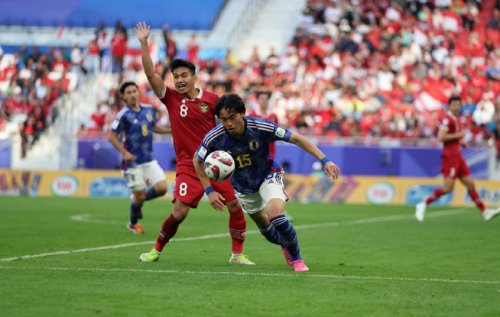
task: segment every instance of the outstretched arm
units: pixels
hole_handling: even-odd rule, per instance
[[[329,160],[323,152],[314,144],[302,135],[296,133],[292,133],[290,139],[290,143],[293,143],[312,155],[317,159],[323,164],[325,174],[333,180],[336,180],[340,175],[340,168],[336,164]]]
[[[146,76],[149,82],[155,93],[159,98],[164,96],[166,86],[161,77],[155,72],[153,63],[151,57],[149,53],[148,42],[148,38],[151,32],[150,27],[144,22],[138,22],[135,28],[136,33],[139,41],[141,45],[141,56],[143,68]]]

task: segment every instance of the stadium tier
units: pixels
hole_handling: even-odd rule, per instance
[[[54,0],[41,1],[21,0],[3,0],[1,4],[0,17],[0,25],[17,26],[88,27],[94,27],[102,23],[108,27],[113,27],[116,20],[121,20],[126,27],[132,27],[139,20],[147,21],[155,28],[161,28],[167,21],[173,29],[201,30],[207,30],[211,29],[219,12],[224,4],[224,0],[213,0],[207,1],[201,0],[181,1],[165,0],[124,1],[100,0],[70,0],[66,1]],[[185,12],[196,13],[196,19],[186,19],[185,15],[178,12]]]

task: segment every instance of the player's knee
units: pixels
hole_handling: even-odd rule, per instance
[[[167,186],[165,182],[161,182],[155,185],[155,190],[158,196],[162,196],[166,194],[167,190]]]
[[[187,207],[183,205],[179,206],[174,206],[174,208],[172,212],[172,214],[176,220],[180,221],[180,222],[184,220],[187,216],[189,212],[189,207]]]
[[[227,203],[227,206],[229,213],[237,213],[242,212],[242,208],[237,199],[234,200]]]
[[[134,195],[135,201],[142,204],[146,199],[146,192],[144,191],[140,191],[142,192],[138,192],[134,193]]]

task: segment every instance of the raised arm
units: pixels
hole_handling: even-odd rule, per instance
[[[293,143],[312,155],[317,159],[323,164],[325,174],[330,177],[334,180],[338,178],[340,174],[340,168],[336,164],[329,160],[323,152],[314,144],[302,135],[296,133],[292,133],[290,139],[290,143]]]
[[[166,86],[162,78],[155,71],[153,63],[151,57],[149,53],[148,42],[148,38],[151,32],[150,27],[144,22],[138,22],[135,28],[136,34],[141,46],[141,56],[143,68],[146,76],[148,80],[156,95],[156,96],[161,97],[164,95]]]

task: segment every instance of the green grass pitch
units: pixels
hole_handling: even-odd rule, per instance
[[[429,208],[425,223],[419,223],[414,219],[412,206],[287,204],[287,210],[293,215],[303,257],[312,271],[300,274],[291,272],[277,246],[271,245],[259,234],[254,223],[247,217],[248,232],[245,251],[257,266],[243,266],[229,264],[230,240],[227,230],[228,214],[214,211],[205,203],[193,210],[180,228],[175,239],[165,249],[158,263],[140,263],[138,255],[150,249],[163,220],[170,213],[171,203],[163,199],[145,204],[143,223],[146,233],[139,236],[130,234],[125,228],[128,217],[128,200],[105,199],[34,198],[0,197],[0,316],[311,316],[500,316],[500,218],[486,223],[475,208]]]

